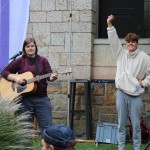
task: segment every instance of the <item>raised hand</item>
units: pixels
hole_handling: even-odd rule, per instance
[[[109,15],[107,19],[107,23],[108,27],[112,27],[112,22],[114,21],[115,17],[113,15]]]

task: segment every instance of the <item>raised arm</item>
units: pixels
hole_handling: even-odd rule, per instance
[[[113,22],[115,18],[113,15],[109,15],[111,16],[108,16],[107,21],[108,28],[107,26],[108,37],[109,43],[113,54],[117,59],[121,53],[123,48],[122,49],[122,45],[120,39],[118,37],[116,30],[113,25]]]

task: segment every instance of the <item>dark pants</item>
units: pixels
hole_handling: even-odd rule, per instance
[[[32,122],[32,124],[34,120],[34,116],[36,117],[41,134],[42,133],[44,129],[48,127],[48,126],[52,124],[52,120],[51,105],[50,100],[47,96],[43,97],[31,96],[27,96],[25,97],[20,101],[22,104],[22,106],[19,112],[19,113],[30,112],[31,116],[28,121]]]

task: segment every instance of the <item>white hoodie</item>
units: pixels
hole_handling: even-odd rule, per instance
[[[113,54],[117,61],[117,67],[116,76],[115,80],[116,88],[123,90],[126,93],[130,95],[136,96],[141,94],[144,92],[144,88],[150,86],[150,57],[145,53],[144,52],[137,49],[136,51],[132,52],[128,53],[130,52],[126,49],[123,49],[121,42],[118,37],[116,30],[113,25],[113,27],[109,28],[107,28],[108,34],[108,39],[110,43],[110,46],[112,50]],[[137,79],[135,78],[138,78],[142,80],[142,86],[144,87],[141,87]]]

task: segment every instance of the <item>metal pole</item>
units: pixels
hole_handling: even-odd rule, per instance
[[[68,67],[71,69],[71,55],[72,41],[72,0],[69,0],[70,13],[69,18],[69,44],[68,59]],[[70,126],[69,119],[70,121],[70,74],[68,74],[68,100],[67,115],[67,125]],[[71,71],[73,70],[69,70]]]

